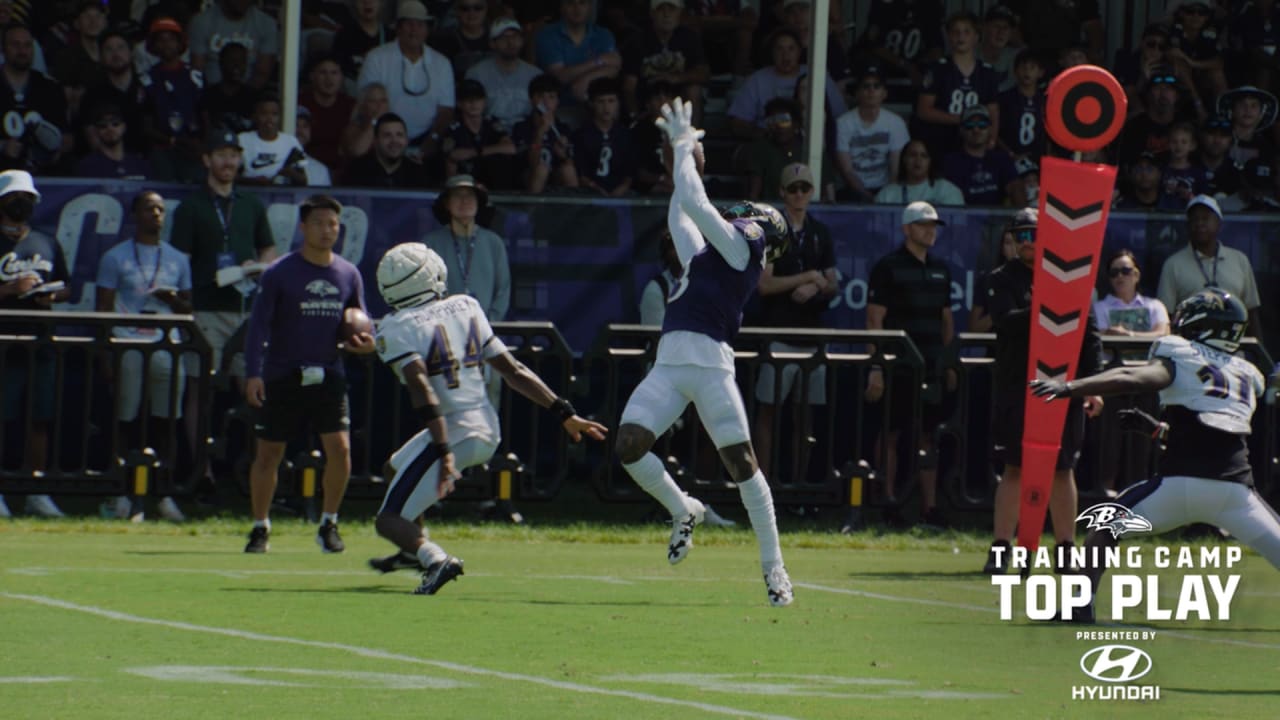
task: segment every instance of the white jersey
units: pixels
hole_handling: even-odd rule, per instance
[[[432,388],[439,401],[439,414],[448,416],[465,410],[491,408],[481,367],[482,363],[507,351],[505,344],[495,335],[479,303],[468,295],[456,295],[422,306],[393,312],[382,319],[377,330],[376,349],[381,359],[393,369],[403,382],[402,368],[415,360],[422,360],[426,367]]]
[[[1265,391],[1265,381],[1260,371],[1248,361],[1182,337],[1170,335],[1159,338],[1151,347],[1150,357],[1169,360],[1174,365],[1174,382],[1159,392],[1162,406],[1180,406],[1195,413],[1202,424],[1210,428],[1237,435],[1249,435],[1257,398]]]

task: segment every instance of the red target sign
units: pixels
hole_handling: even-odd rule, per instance
[[[1048,135],[1058,144],[1071,151],[1089,151],[1103,148],[1117,137],[1123,126],[1127,113],[1127,98],[1121,85],[1107,70],[1093,65],[1083,65],[1070,68],[1059,74],[1048,86],[1045,119]]]

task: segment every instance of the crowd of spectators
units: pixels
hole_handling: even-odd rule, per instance
[[[298,117],[283,123],[277,80],[283,47],[277,0],[52,3],[49,7],[9,0],[0,4],[0,108],[5,136],[0,166],[49,175],[201,182],[201,140],[215,128],[237,132],[247,153],[243,179],[251,183],[440,189],[452,174],[468,173],[493,192],[574,192],[612,196],[668,193],[651,124],[655,109],[674,96],[692,97],[699,124],[709,128],[708,173],[749,198],[771,198],[785,165],[806,159],[808,57],[814,26],[811,0],[718,1],[698,0],[401,0],[310,0],[304,3]],[[944,0],[871,1],[864,27],[850,34],[842,3],[832,2],[824,82],[829,135],[816,200],[1022,207],[1036,197],[1039,158],[1056,151],[1044,132],[1044,87],[1059,71],[1087,61],[1109,66],[1130,94],[1130,116],[1119,140],[1089,158],[1121,165],[1117,208],[1179,211],[1196,194],[1216,196],[1227,210],[1280,211],[1275,51],[1280,32],[1272,2],[1181,1],[1143,31],[1134,47],[1106,48],[1098,2],[1012,0],[946,16]]]

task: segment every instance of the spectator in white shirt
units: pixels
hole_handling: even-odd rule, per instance
[[[493,55],[473,65],[466,73],[466,78],[480,82],[486,90],[489,116],[497,122],[505,132],[510,133],[516,124],[532,112],[528,91],[529,83],[542,72],[539,68],[521,59],[524,42],[523,30],[519,22],[512,18],[501,18],[493,23],[489,35]]]
[[[281,108],[279,100],[273,96],[264,95],[255,102],[253,117],[255,130],[238,134],[238,141],[243,150],[244,164],[242,170],[241,181],[246,184],[261,185],[305,185],[307,180],[301,161],[306,157],[303,147],[294,135],[280,131]]]
[[[835,151],[838,169],[846,185],[838,199],[848,201],[871,202],[878,191],[898,176],[901,152],[910,139],[906,123],[899,115],[882,107],[887,92],[879,67],[872,65],[863,69],[859,74],[855,91],[856,107],[838,118]]]

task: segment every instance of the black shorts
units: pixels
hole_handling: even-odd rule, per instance
[[[997,402],[993,407],[991,435],[993,461],[1001,465],[1021,467],[1022,440],[1025,405],[1009,403],[1005,404]],[[1055,466],[1056,471],[1074,470],[1083,448],[1085,429],[1085,418],[1082,399],[1070,400],[1061,440],[1061,446]]]
[[[346,378],[332,373],[326,373],[325,379],[317,385],[302,386],[300,370],[283,378],[267,381],[265,385],[266,400],[262,408],[258,409],[254,429],[257,437],[266,441],[286,442],[297,438],[308,425],[313,432],[324,434],[349,430],[350,424]]]
[[[907,430],[911,427],[914,404],[920,401],[922,419],[921,432],[928,435],[953,416],[956,405],[956,392],[946,392],[940,381],[934,381],[918,392],[912,392],[910,375],[903,375],[894,377],[893,393],[889,400],[889,426],[892,431],[900,431]]]

